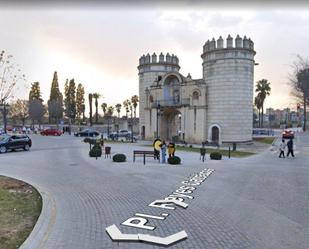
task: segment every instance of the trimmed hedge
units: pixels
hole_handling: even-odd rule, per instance
[[[210,153],[210,159],[213,160],[221,160],[222,158],[222,154],[218,152],[214,152]]]
[[[114,163],[115,162],[125,162],[126,160],[126,156],[123,154],[115,154],[112,159]]]
[[[102,153],[102,150],[100,144],[95,144],[89,152],[89,156],[92,157],[97,157],[95,158],[100,157],[101,157]]]
[[[168,158],[168,163],[171,164],[176,165],[181,163],[181,159],[177,156],[172,157]]]

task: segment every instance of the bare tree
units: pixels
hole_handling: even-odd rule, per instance
[[[4,51],[3,50],[0,54],[0,104],[4,104],[6,102],[13,96],[14,92],[14,90],[19,82],[25,81],[25,75],[21,73],[21,71],[18,66],[18,65],[14,64],[12,61],[13,56],[9,55],[6,55]]]
[[[4,51],[1,51],[0,54],[0,109],[2,112],[4,126],[4,130],[6,133],[7,117],[7,101],[13,96],[15,88],[16,88],[18,83],[25,80],[25,76],[21,73],[21,71],[18,66],[19,65],[14,64],[12,61],[13,56],[9,55],[6,55]]]
[[[303,126],[303,130],[306,131],[306,108],[309,101],[309,59],[308,57],[304,58],[298,55],[296,61],[294,61],[293,66],[293,71],[291,75],[289,77],[289,82],[292,88],[291,95],[295,97],[296,100],[302,102],[303,104],[303,113],[304,119]]]

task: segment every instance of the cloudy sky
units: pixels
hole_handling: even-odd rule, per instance
[[[234,37],[238,34],[242,36],[247,35],[255,42],[256,56],[256,62],[260,64],[255,67],[255,81],[265,78],[271,82],[272,91],[266,102],[267,107],[271,106],[275,108],[294,107],[296,102],[289,96],[288,76],[291,71],[291,66],[297,55],[309,56],[309,8],[305,6],[278,8],[274,6],[242,8],[201,5],[197,8],[180,5],[176,7],[161,5],[145,5],[139,8],[136,1],[133,6],[119,5],[115,6],[111,5],[77,6],[73,7],[57,5],[36,7],[31,5],[19,7],[15,5],[1,6],[0,11],[1,20],[0,25],[1,34],[0,49],[14,56],[14,61],[21,65],[29,83],[36,81],[40,81],[44,100],[48,99],[53,72],[58,71],[60,86],[62,90],[66,78],[74,78],[76,83],[82,83],[85,87],[86,93],[95,92],[101,93],[104,97],[101,101],[111,104],[122,103],[124,99],[138,93],[138,83],[137,66],[139,57],[143,54],[156,52],[171,53],[175,54],[180,58],[181,73],[186,76],[189,72],[193,78],[202,78],[202,61],[200,57],[203,45],[207,39],[218,38],[221,34],[225,39],[229,33]],[[18,97],[27,97],[28,91],[20,91]]]

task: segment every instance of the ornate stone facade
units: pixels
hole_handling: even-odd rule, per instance
[[[180,66],[177,56],[168,54],[165,56],[161,53],[158,58],[155,52],[151,57],[148,53],[140,58],[138,68],[139,72],[140,120],[140,132],[143,138],[151,140],[157,137],[170,140],[183,140],[191,143],[212,142],[221,144],[223,142],[244,142],[252,140],[253,94],[254,58],[255,54],[253,42],[245,36],[243,39],[237,35],[234,45],[233,39],[229,34],[225,47],[222,37],[217,40],[207,41],[203,47],[203,52],[201,56],[203,60],[203,79],[192,79],[190,74],[186,77],[179,73]]]

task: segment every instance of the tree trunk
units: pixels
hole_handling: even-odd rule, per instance
[[[306,107],[307,103],[305,93],[304,96],[304,120],[303,131],[306,131]]]
[[[261,114],[260,109],[258,109],[258,126],[260,129],[261,125],[261,118],[260,120],[261,117],[260,112]]]
[[[90,117],[89,118],[90,126],[92,126],[92,106],[90,103],[90,113],[89,111]]]
[[[263,129],[263,121],[264,111],[264,107],[262,104],[262,109],[261,122],[261,126]]]
[[[95,107],[96,108],[95,115],[95,122],[97,125],[98,121],[98,104],[96,100]]]

